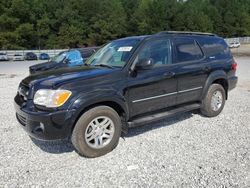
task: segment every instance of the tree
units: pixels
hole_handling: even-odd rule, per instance
[[[78,47],[82,42],[83,44],[82,35],[83,35],[81,27],[80,27],[76,25],[64,24],[60,27],[59,33],[58,40],[59,47],[60,46],[64,48],[73,48]]]
[[[92,21],[93,25],[91,25],[91,31],[88,36],[89,38],[89,43],[91,44],[95,44],[100,45],[106,42],[107,41],[120,37],[125,36],[126,30],[126,15],[122,6],[121,2],[116,0],[102,0],[101,2],[99,11],[97,12],[95,17],[93,17],[91,21]]]
[[[35,49],[37,45],[37,34],[35,30],[34,29],[34,25],[29,23],[25,23],[20,25],[19,25],[14,33],[16,34],[17,38],[16,44],[19,46],[23,47],[24,46],[29,49]]]
[[[203,5],[204,1],[194,0],[189,0],[191,1],[183,2],[179,11],[174,19],[174,28],[177,30],[197,31],[208,32],[213,32],[213,25],[212,21],[209,17],[204,11],[203,9]]]
[[[242,36],[250,35],[250,0],[150,0],[2,0],[0,3],[0,49],[54,48],[59,48],[78,47],[84,44],[93,45],[100,45],[110,40],[126,36],[144,34],[151,34],[166,30],[197,31],[212,32],[216,33],[223,37]]]

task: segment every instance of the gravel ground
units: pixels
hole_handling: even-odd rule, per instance
[[[239,56],[250,56],[250,44],[243,44],[238,48],[232,48],[231,51],[234,55]]]
[[[117,148],[112,152],[100,158],[88,159],[78,156],[71,144],[65,141],[51,142],[44,142],[32,140],[22,129],[16,121],[13,106],[13,98],[16,92],[18,84],[27,74],[28,66],[36,62],[0,62],[0,136],[0,187],[126,187],[250,187],[250,62],[250,58],[241,57],[236,59],[239,63],[238,74],[240,78],[238,87],[229,94],[229,99],[222,114],[215,118],[206,118],[196,113],[186,113],[182,115],[143,127],[130,130],[128,135],[121,139]]]

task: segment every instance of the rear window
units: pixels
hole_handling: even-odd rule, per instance
[[[195,40],[187,38],[177,38],[179,39],[175,39],[175,44],[176,56],[177,62],[179,62],[194,61],[199,60],[203,58],[203,54],[199,46]]]

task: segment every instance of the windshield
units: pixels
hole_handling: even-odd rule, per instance
[[[107,44],[91,57],[86,63],[90,65],[96,66],[101,65],[106,65],[106,66],[122,68],[127,62],[132,54],[133,48],[135,48],[137,44],[138,44],[140,40],[138,39],[124,39],[122,40],[117,40]]]
[[[64,52],[60,53],[52,58],[51,60],[52,62],[61,63],[66,57],[67,52]]]

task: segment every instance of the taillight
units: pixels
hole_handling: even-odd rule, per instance
[[[231,66],[232,70],[236,71],[237,69],[237,64],[234,58],[233,57],[233,62]]]

